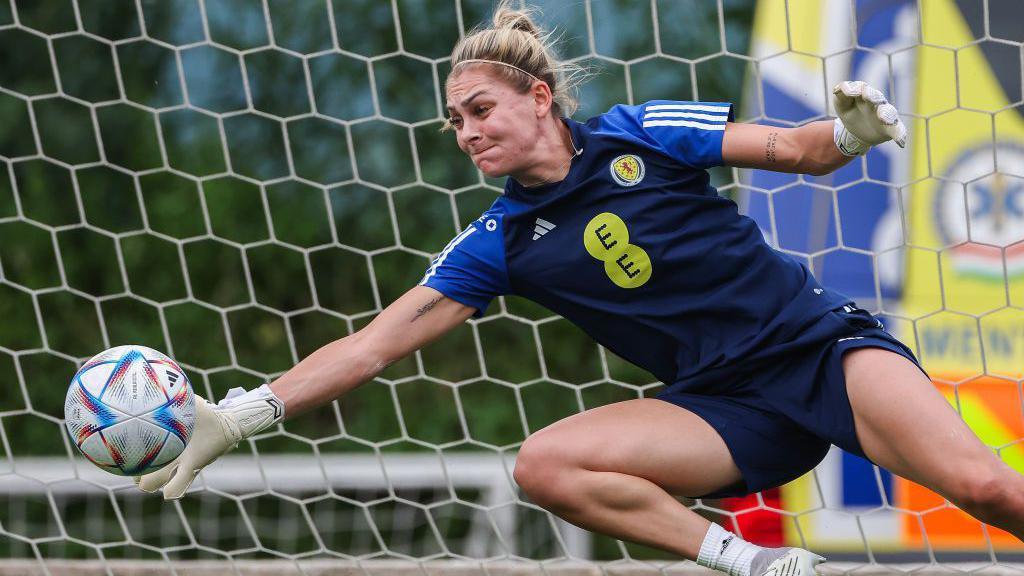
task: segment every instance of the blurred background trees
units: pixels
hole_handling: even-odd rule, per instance
[[[0,313],[0,422],[16,455],[67,454],[59,423],[66,386],[80,362],[112,344],[139,343],[172,353],[186,367],[197,392],[218,399],[232,386],[258,386],[320,346],[364,326],[376,312],[418,281],[433,254],[493,201],[503,181],[483,179],[441,127],[447,56],[461,34],[487,20],[495,2],[438,0],[377,0],[282,1],[219,0],[175,0],[120,2],[50,0],[0,5]],[[651,392],[654,378],[607,354],[567,322],[524,300],[511,297],[493,303],[484,322],[460,329],[414,358],[399,363],[340,403],[341,422],[331,409],[285,424],[288,431],[314,441],[344,432],[359,441],[343,443],[345,451],[383,443],[398,449],[512,447],[530,432],[580,409]],[[584,62],[595,74],[582,91],[578,120],[598,114],[614,104],[659,99],[741,100],[754,0],[596,0],[589,2],[535,2],[544,25],[555,30],[560,56]],[[281,436],[261,441],[260,450],[290,451],[294,440]],[[730,182],[728,170],[714,173],[719,184]]]

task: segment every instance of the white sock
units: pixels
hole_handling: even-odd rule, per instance
[[[731,576],[750,576],[751,563],[758,553],[767,549],[750,543],[730,532],[725,530],[717,524],[712,523],[705,537],[696,560],[697,564],[716,570],[725,572]]]

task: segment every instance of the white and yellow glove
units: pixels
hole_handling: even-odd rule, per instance
[[[232,388],[220,403],[214,406],[199,396],[195,397],[196,419],[192,437],[183,452],[173,461],[160,470],[135,478],[137,485],[146,492],[156,492],[162,488],[166,500],[181,498],[201,470],[221,456],[235,448],[241,440],[248,438],[282,420],[284,416],[284,404],[270,389],[266,383],[258,388],[248,392],[241,388]]]
[[[843,81],[833,88],[833,105],[838,116],[834,125],[834,135],[836,146],[843,154],[849,156],[862,155],[872,146],[892,140],[902,148],[906,146],[907,130],[894,106],[888,102],[881,92],[862,81]]]

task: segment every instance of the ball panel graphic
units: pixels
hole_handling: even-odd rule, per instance
[[[167,402],[168,397],[156,371],[139,350],[129,350],[116,364],[99,398],[107,405],[126,413],[135,416],[148,412]]]
[[[195,412],[195,406],[194,395],[187,389],[182,386],[180,391],[169,402],[142,416],[142,418],[169,431],[179,438],[185,445],[189,440],[194,426]]]
[[[107,361],[84,365],[75,378],[91,395],[98,398],[103,392],[108,381],[117,364],[116,360],[109,360]]]
[[[116,464],[104,441],[103,435],[99,433],[88,435],[78,446],[82,453],[85,455],[95,464],[103,466],[115,467]]]
[[[92,394],[83,386],[73,381],[66,397],[65,408],[66,425],[73,440],[78,446],[90,435],[130,416],[112,409]]]
[[[182,442],[180,438],[173,434],[169,434],[160,451],[150,464],[151,467],[160,468],[167,464],[178,456],[184,449],[186,444]]]
[[[126,475],[135,475],[149,468],[163,448],[167,439],[169,432],[139,418],[135,418],[112,425],[102,432],[103,437],[114,461]]]

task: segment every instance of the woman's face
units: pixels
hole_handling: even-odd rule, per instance
[[[505,81],[493,75],[484,67],[478,66],[462,71],[447,83],[447,109],[459,146],[488,178],[513,175],[526,171],[536,160],[530,158],[532,144],[536,142],[540,128],[538,120],[550,110],[550,103],[539,102],[533,90],[521,94]]]

